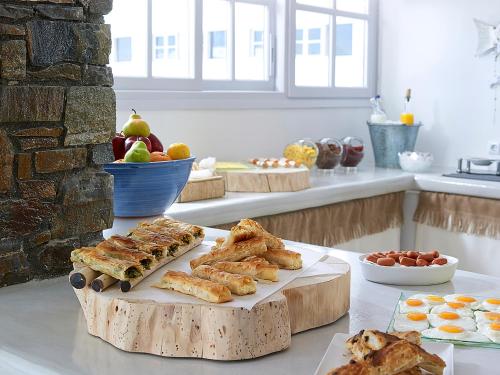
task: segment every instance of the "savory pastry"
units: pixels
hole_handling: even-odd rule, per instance
[[[238,275],[226,272],[207,265],[200,265],[192,271],[193,276],[219,283],[227,287],[233,294],[242,295],[252,294],[256,292],[256,282],[249,276]]]
[[[184,244],[189,244],[194,241],[194,236],[189,232],[187,230],[181,229],[177,227],[168,227],[146,223],[139,223],[137,227],[154,233],[165,235],[174,239]]]
[[[141,240],[142,241],[156,244],[164,247],[167,252],[167,256],[172,256],[176,254],[178,249],[183,243],[172,237],[161,234],[156,233],[143,229],[136,228],[136,229],[131,230],[129,236],[133,239]]]
[[[225,246],[229,245],[252,238],[257,237],[264,237],[266,244],[267,248],[285,248],[282,240],[272,235],[263,228],[260,224],[253,220],[249,219],[242,219],[239,223],[232,227],[229,235],[227,238],[220,246]]]
[[[181,222],[171,219],[163,217],[163,218],[154,219],[153,224],[165,227],[171,227],[180,229],[185,230],[192,234],[195,239],[200,237],[204,237],[204,232],[203,228],[198,226],[186,223]]]
[[[149,268],[156,263],[154,256],[143,252],[131,249],[126,248],[108,241],[103,241],[96,246],[95,251],[107,257],[114,258],[122,260],[126,260],[140,264],[142,269],[145,270],[151,269]]]
[[[242,262],[238,262],[222,261],[214,264],[214,267],[220,270],[231,273],[250,276],[256,279],[266,280],[273,281],[278,281],[278,273],[279,267],[275,265],[261,263],[258,261]]]
[[[71,252],[71,262],[79,262],[83,263],[92,269],[109,275],[120,280],[130,280],[141,276],[142,274],[139,263],[130,261],[107,257],[98,252],[95,247],[86,247],[74,250]]]
[[[138,250],[149,254],[154,255],[157,260],[167,255],[167,249],[163,246],[151,242],[147,242],[120,235],[112,235],[107,241],[132,249]]]
[[[257,256],[252,256],[245,258],[240,261],[245,262],[252,262],[266,264],[271,264],[267,260],[261,257]]]
[[[159,283],[154,285],[155,287],[177,291],[184,294],[190,295],[208,302],[217,303],[227,302],[232,300],[231,292],[226,286],[210,281],[191,276],[186,273],[178,271],[167,271],[163,276]]]
[[[263,237],[258,237],[239,242],[213,250],[206,254],[194,259],[190,261],[191,270],[202,264],[206,264],[210,265],[220,261],[238,261],[249,256],[262,254],[266,252],[267,248]]]
[[[294,270],[302,268],[302,263],[301,254],[290,250],[280,249],[269,249],[261,256],[273,264],[277,264],[281,268],[290,270]]]

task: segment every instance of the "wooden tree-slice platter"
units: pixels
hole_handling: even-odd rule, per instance
[[[310,171],[305,167],[299,168],[277,168],[241,170],[218,172],[225,180],[225,185],[226,191],[233,192],[258,192],[262,193],[269,192],[291,192],[303,190],[310,187]]]
[[[74,289],[83,309],[89,333],[100,338],[125,351],[149,353],[169,357],[188,357],[218,360],[237,360],[255,358],[286,349],[291,343],[291,335],[300,332],[334,322],[348,311],[350,296],[350,266],[338,258],[327,256],[322,259],[332,271],[322,275],[298,278],[281,290],[258,304],[251,310],[229,307],[223,305],[175,304],[158,303],[150,299],[145,295],[143,299],[129,299],[125,292],[121,298],[107,297],[106,292],[98,293],[88,287],[81,289]]]

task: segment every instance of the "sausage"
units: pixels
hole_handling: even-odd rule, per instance
[[[432,253],[434,258],[439,258],[440,256],[440,255],[439,251],[435,250],[431,251],[428,253]]]
[[[381,258],[377,259],[377,264],[381,266],[392,266],[396,263],[394,259],[389,257],[384,257],[386,258]]]
[[[403,256],[401,256],[399,260],[400,261],[399,263],[404,266],[410,266],[408,267],[415,266],[416,266],[416,261],[415,259]]]
[[[399,259],[401,256],[401,254],[397,253],[391,253],[393,254],[388,254],[387,257],[394,259],[396,263],[399,263]]]
[[[417,259],[419,255],[419,253],[415,251],[407,251],[406,254],[406,256],[410,258]]]
[[[424,266],[428,266],[429,264],[429,262],[424,259],[417,259],[416,262],[416,266],[422,267]]]
[[[439,265],[443,265],[447,264],[447,259],[445,258],[437,258],[433,260],[432,263],[433,264]]]
[[[429,262],[432,262],[434,259],[434,257],[432,253],[421,253],[418,257],[417,259],[423,259]]]
[[[378,257],[372,254],[369,254],[365,259],[370,262],[375,263],[377,263]]]

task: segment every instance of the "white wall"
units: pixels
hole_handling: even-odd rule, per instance
[[[140,108],[136,108],[139,112],[149,123],[153,133],[159,136],[165,147],[174,142],[184,142],[190,145],[193,154],[199,157],[214,156],[221,160],[242,160],[255,157],[279,157],[287,143],[306,137],[317,139],[324,137],[342,137],[350,135],[362,137],[368,145],[370,143],[367,127],[365,124],[370,112],[369,108],[302,109],[242,110],[192,110],[140,111]],[[118,111],[117,128],[121,130],[121,125],[127,120],[129,113],[124,111]],[[366,152],[365,165],[373,163],[371,147]]]
[[[434,152],[437,165],[455,166],[458,157],[472,155],[487,156],[487,141],[493,139],[500,140],[500,98],[497,124],[492,124],[494,91],[488,87],[493,80],[494,63],[493,56],[476,59],[477,33],[472,18],[477,18],[493,24],[500,24],[500,0],[380,0],[379,55],[379,89],[390,117],[397,118],[402,109],[404,92],[410,86],[413,90],[414,111],[417,119],[425,123],[416,145],[418,150]]]

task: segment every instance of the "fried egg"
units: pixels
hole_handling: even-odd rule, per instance
[[[430,312],[433,314],[438,314],[444,312],[454,312],[461,316],[468,317],[473,317],[473,311],[463,303],[459,302],[446,302],[445,304],[439,305],[433,307]]]
[[[397,314],[395,318],[394,325],[394,330],[402,332],[411,331],[421,331],[429,328],[429,322],[427,318],[427,314],[418,312],[411,312],[406,314]]]
[[[492,341],[500,344],[500,322],[495,322],[497,323],[482,324],[478,326],[478,331],[487,337]]]
[[[476,342],[490,342],[490,340],[484,335],[478,332],[467,331],[460,327],[453,325],[443,325],[438,327],[428,329],[421,332],[422,336],[428,338],[451,340],[471,341]]]
[[[440,296],[429,294],[416,294],[408,298],[411,299],[417,299],[421,300],[426,304],[432,306],[444,304],[446,302],[444,298]]]
[[[489,312],[476,311],[474,314],[478,325],[484,324],[495,323],[500,323],[500,313],[494,312]]]
[[[479,309],[481,302],[478,298],[470,296],[471,295],[455,294],[450,294],[452,295],[448,295],[444,296],[444,299],[448,302],[459,302],[464,304],[474,310],[475,310]]]
[[[480,308],[484,309],[488,311],[495,312],[500,312],[500,298],[485,298],[487,299],[483,300],[480,306]]]
[[[428,318],[430,322],[431,326],[436,327],[448,325],[451,325],[459,327],[467,331],[476,331],[476,325],[474,319],[470,317],[462,317],[458,314],[454,312],[445,311],[437,314],[429,314]]]
[[[399,301],[399,309],[400,313],[406,313],[415,312],[424,313],[428,313],[430,309],[429,305],[425,304],[423,300],[415,298],[408,298],[407,300],[403,301]]]

